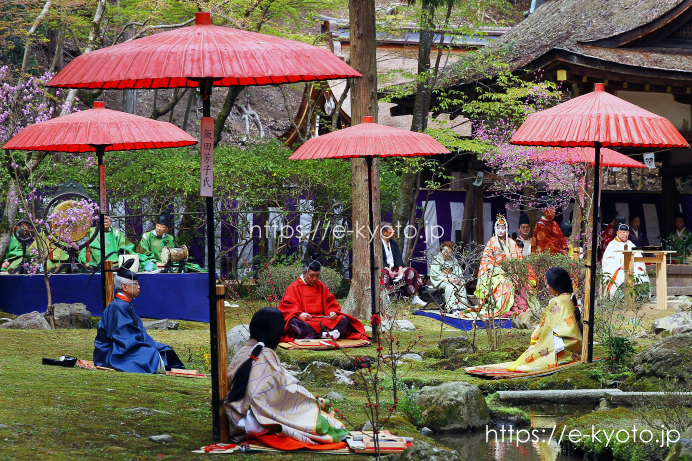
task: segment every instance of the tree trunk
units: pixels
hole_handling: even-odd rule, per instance
[[[12,228],[14,225],[18,208],[19,187],[13,177],[9,182],[9,188],[2,218],[0,221],[0,257],[0,262],[3,260],[9,246]]]
[[[429,109],[431,92],[429,70],[430,72],[430,54],[434,37],[434,7],[424,2],[423,7],[419,33],[420,37],[418,55],[418,76],[419,80],[416,90],[411,131],[424,132],[427,126],[427,116]],[[394,207],[392,223],[395,229],[401,224],[402,228],[410,219],[413,200],[415,193],[416,172],[408,171],[403,173],[401,177],[398,197]],[[399,234],[396,238],[398,245],[403,248],[405,238]]]
[[[244,86],[235,86],[229,88],[223,105],[215,120],[214,135],[214,145],[216,146],[221,142],[223,130],[226,121],[231,112],[237,98],[244,89]]]
[[[375,25],[375,3],[370,0],[350,0],[349,4],[351,45],[351,65],[364,76],[359,79],[353,79],[351,83],[351,117],[353,125],[361,123],[364,116],[373,116],[376,122],[378,117],[376,52],[375,41],[376,32]],[[370,235],[368,229],[369,219],[368,182],[366,161],[361,158],[351,159],[352,187],[353,262],[351,288],[344,309],[361,320],[369,320],[371,313]],[[373,183],[373,213],[374,229],[379,231],[380,215],[379,184],[379,159],[373,159],[372,169]],[[379,267],[382,259],[379,232],[375,232],[375,265]],[[375,304],[379,304],[379,292]],[[379,313],[379,305],[374,307]],[[358,234],[358,228],[363,230]]]

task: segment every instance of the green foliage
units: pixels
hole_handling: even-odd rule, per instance
[[[299,278],[302,273],[302,263],[286,266],[271,266],[260,271],[257,277],[258,287],[254,293],[264,299],[269,298],[273,300],[281,299],[289,285]],[[328,267],[323,266],[320,272],[320,279],[333,294],[338,292],[343,278],[338,272]]]
[[[607,339],[605,346],[607,347],[609,364],[611,371],[615,372],[621,370],[625,370],[630,365],[632,357],[636,352],[632,343],[629,338],[620,336],[612,336]]]
[[[416,399],[417,389],[415,385],[410,387],[410,388],[402,384],[401,386],[400,401],[397,409],[403,413],[408,421],[410,421],[415,427],[421,427],[423,421],[423,417],[421,409],[418,406],[415,401]]]

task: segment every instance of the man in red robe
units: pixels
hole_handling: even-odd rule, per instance
[[[547,251],[552,255],[557,254],[565,254],[567,245],[567,242],[560,229],[559,225],[554,220],[556,213],[556,208],[544,201],[545,206],[542,217],[537,223],[534,230],[532,242],[532,253]]]
[[[327,338],[335,340],[340,338],[345,339],[369,339],[361,322],[354,318],[341,312],[341,308],[334,296],[320,280],[321,264],[314,259],[305,265],[302,275],[290,285],[279,304],[278,308],[282,313],[286,323],[282,341],[290,341],[294,339],[312,339]]]

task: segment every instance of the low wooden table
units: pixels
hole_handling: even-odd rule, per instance
[[[634,263],[654,263],[656,266],[656,309],[666,310],[667,306],[667,277],[666,254],[675,253],[674,251],[647,251],[643,252],[640,250],[623,250],[624,257],[625,277],[625,299],[630,300],[629,302],[634,303],[634,297],[631,292],[633,288],[631,275],[634,273]],[[635,256],[635,253],[644,253],[652,256]]]

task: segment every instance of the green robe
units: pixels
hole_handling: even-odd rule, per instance
[[[107,256],[113,252],[119,252],[123,249],[126,254],[134,254],[134,244],[129,241],[123,232],[115,228],[111,227],[105,234],[105,247]],[[78,261],[83,264],[95,267],[101,262],[100,235],[98,235],[97,229],[92,227],[90,237],[95,231],[97,235],[89,245],[90,251],[90,261],[86,261],[86,247],[81,250],[78,257]],[[114,263],[114,267],[118,267],[118,254],[114,254],[107,259]]]
[[[682,261],[685,254],[684,261],[689,263],[689,257],[687,256],[692,250],[692,233],[684,227],[682,234],[678,237],[677,231],[673,231],[668,237],[665,249],[674,251],[677,253],[672,255],[673,259],[680,261]]]
[[[174,248],[174,239],[172,235],[166,234],[162,237],[158,237],[153,230],[143,234],[142,238],[139,245],[140,253],[144,254],[148,259],[161,264],[161,252],[164,246],[171,248]]]
[[[8,268],[9,269],[15,268],[20,265],[22,259],[22,255],[23,253],[21,244],[12,233],[6,256],[5,261],[9,261],[10,264]],[[30,259],[30,255],[27,247],[27,263]],[[1,269],[2,271],[7,270],[5,269]]]

